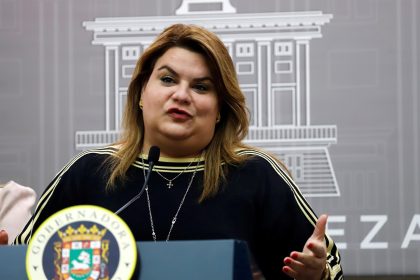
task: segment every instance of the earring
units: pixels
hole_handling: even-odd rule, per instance
[[[216,119],[216,123],[219,123],[221,119],[221,115],[220,112],[219,112]]]
[[[142,111],[143,109],[143,105],[142,98],[139,103],[139,106]]]

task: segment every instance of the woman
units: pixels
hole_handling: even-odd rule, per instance
[[[333,241],[325,236],[326,216],[321,216],[318,220],[296,186],[277,160],[265,153],[242,143],[248,128],[248,120],[244,97],[240,89],[232,61],[225,47],[216,35],[200,27],[177,24],[164,30],[138,61],[129,87],[121,140],[113,146],[81,153],[60,171],[41,197],[32,221],[16,239],[14,243],[25,243],[29,241],[32,231],[49,216],[62,208],[79,204],[92,204],[105,207],[115,212],[131,198],[137,194],[145,179],[148,166],[146,155],[152,146],[159,146],[162,155],[154,168],[144,195],[119,214],[128,224],[137,240],[230,239],[246,240],[260,268],[267,279],[279,279],[291,277],[298,279],[339,279],[342,275],[339,255]]]

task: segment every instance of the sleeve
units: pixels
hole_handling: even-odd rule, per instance
[[[32,188],[21,185],[13,181],[9,181],[6,185],[0,187],[0,229],[4,229],[7,233],[10,241],[12,241],[31,217],[31,210],[34,205],[36,200],[36,196],[35,192]]]
[[[294,202],[298,207],[297,211],[300,211],[306,219],[306,221],[309,221],[312,225],[310,233],[307,238],[311,235],[313,231],[318,218],[311,207],[305,199],[297,186],[287,173],[280,169],[281,176],[290,188],[292,191],[294,198]],[[325,236],[325,240],[327,251],[327,259],[326,272],[324,275],[324,279],[329,279],[333,280],[343,279],[343,276],[341,264],[341,257],[337,248],[334,242],[331,237],[326,234]],[[295,225],[299,227],[299,224]],[[301,249],[304,247],[302,245]]]
[[[81,160],[86,153],[81,153],[70,161],[67,165],[62,168],[43,192],[38,202],[34,213],[22,230],[13,241],[13,245],[25,244],[29,243],[31,237],[42,223],[50,216],[58,211],[71,206],[79,204],[78,198],[80,197],[78,185],[84,169],[83,164]]]
[[[303,247],[307,240],[313,233],[317,218],[313,210],[303,196],[298,187],[289,175],[284,169],[280,162],[273,157],[263,152],[253,151],[257,158],[256,168],[260,182],[259,195],[261,214],[260,213],[261,221],[259,231],[259,239],[263,240],[260,249],[256,249],[258,256],[263,259],[261,269],[267,279],[288,279],[285,274],[280,273],[284,257],[289,255],[293,250],[302,251]],[[327,234],[325,237],[327,252],[327,262],[326,271],[324,279],[342,279],[343,275],[340,260],[340,255],[334,242]]]

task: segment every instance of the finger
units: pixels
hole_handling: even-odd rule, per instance
[[[296,272],[302,270],[304,268],[304,264],[295,259],[290,257],[286,257],[284,260],[284,264],[289,267]]]
[[[1,230],[0,233],[0,245],[7,245],[8,243],[8,235],[6,231],[5,230]]]
[[[312,253],[315,257],[320,258],[326,258],[327,255],[326,248],[324,241],[310,240],[309,240],[306,246]],[[307,252],[306,249],[305,251]]]
[[[318,218],[318,219],[313,233],[311,237],[321,241],[324,241],[325,231],[326,231],[326,227],[328,216],[324,214]]]
[[[285,274],[291,278],[296,279],[297,277],[297,272],[293,271],[290,267],[286,266],[285,265],[282,269],[282,270]]]
[[[325,258],[318,258],[312,255],[310,255],[303,253],[296,252],[292,252],[290,256],[291,262],[290,261],[286,262],[287,257],[286,259],[285,257],[285,264],[290,264],[291,267],[299,272],[299,268],[308,267],[306,268],[314,269],[318,269],[323,266],[324,261],[325,263]]]
[[[283,265],[282,270],[285,274],[291,278],[296,279],[298,275],[296,271],[294,271],[291,267],[287,266],[284,266]]]

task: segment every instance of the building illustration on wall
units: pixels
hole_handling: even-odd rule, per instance
[[[109,18],[97,18],[83,23],[86,30],[93,31],[93,45],[102,45],[105,49],[105,113],[106,117],[104,130],[88,131],[77,131],[75,137],[76,149],[81,150],[106,145],[117,140],[128,87],[137,59],[160,32],[169,25],[176,23],[196,24],[204,27],[217,34],[225,44],[234,62],[242,90],[246,96],[247,104],[251,114],[249,134],[245,142],[265,149],[281,158],[291,171],[303,194],[308,197],[340,196],[340,192],[328,150],[329,145],[337,143],[337,125],[315,125],[311,124],[310,97],[310,40],[322,37],[321,26],[329,22],[332,16],[318,11],[305,12],[240,14],[228,1],[184,0],[173,16],[168,16]]]

